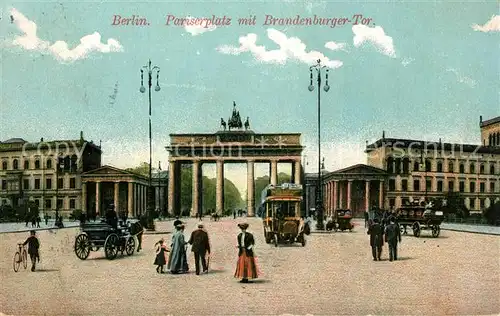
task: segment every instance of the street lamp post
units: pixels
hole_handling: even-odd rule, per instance
[[[317,84],[318,92],[317,99],[318,103],[317,107],[318,115],[318,172],[316,202],[317,222],[316,229],[320,230],[324,230],[324,224],[323,219],[324,213],[322,188],[321,165],[321,122],[320,118],[321,102],[321,70],[327,66],[321,65],[321,61],[319,58],[316,65],[310,67],[310,84],[308,88],[311,93],[314,89],[313,80],[313,69],[315,69],[317,73]],[[326,73],[325,79],[325,85],[323,88],[325,92],[329,91],[330,87],[328,84],[328,69],[325,69]]]
[[[153,73],[156,69],[156,75],[157,83],[156,81],[155,91],[160,91],[159,80],[159,76],[160,68],[156,66],[152,67],[151,64],[151,60],[149,60],[147,65],[142,67],[144,68],[140,70],[141,76],[141,83],[140,92],[145,94],[146,90],[143,83],[144,69],[147,71],[148,79],[148,90],[149,112],[149,173],[149,182],[147,198],[147,208],[148,226],[149,224],[149,219],[152,213],[153,204],[152,193],[152,142],[151,119],[151,103],[152,83]]]

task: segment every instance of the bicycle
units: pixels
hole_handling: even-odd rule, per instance
[[[27,258],[27,252],[25,248],[25,245],[21,243],[18,243],[18,249],[15,254],[13,263],[13,267],[15,272],[18,272],[21,264],[22,262],[23,264],[24,269],[27,269],[27,263],[28,265]]]

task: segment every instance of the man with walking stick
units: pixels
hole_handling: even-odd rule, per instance
[[[209,238],[207,232],[203,229],[204,227],[203,223],[200,222],[198,225],[198,229],[192,232],[191,236],[188,243],[192,245],[192,251],[194,255],[196,272],[196,276],[200,274],[200,260],[201,260],[203,271],[203,273],[208,273],[208,266],[207,261],[205,257],[207,253],[210,255],[210,247]]]

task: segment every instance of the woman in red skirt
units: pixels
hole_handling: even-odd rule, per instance
[[[257,268],[254,257],[253,251],[254,243],[255,245],[254,237],[252,234],[246,231],[249,226],[247,223],[242,223],[237,225],[241,229],[241,233],[238,236],[237,240],[238,240],[239,257],[238,260],[235,274],[235,278],[239,278],[241,283],[248,283],[249,279],[257,279]]]

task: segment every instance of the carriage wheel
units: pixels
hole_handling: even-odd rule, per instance
[[[130,256],[131,255],[134,253],[135,247],[135,241],[133,237],[129,237],[126,242],[125,248],[126,254]]]
[[[274,234],[274,243],[275,247],[278,247],[278,234]]]
[[[113,233],[107,237],[105,241],[104,246],[105,255],[107,259],[111,260],[115,259],[118,253],[119,243],[119,236]]]
[[[27,257],[27,253],[26,250],[23,249],[22,253],[23,267],[25,269],[27,269],[28,261]]]
[[[432,226],[432,235],[435,239],[436,238],[439,236],[440,232],[440,226],[438,225],[434,225],[436,226]]]
[[[302,233],[301,242],[302,246],[304,247],[306,244],[306,240],[304,235]]]
[[[76,255],[79,259],[83,260],[87,259],[90,253],[91,247],[88,236],[85,234],[81,234],[76,237],[75,241],[74,250]]]
[[[419,237],[420,237],[421,230],[420,228],[420,224],[417,222],[415,222],[412,227],[413,232],[414,236],[418,238]]]

